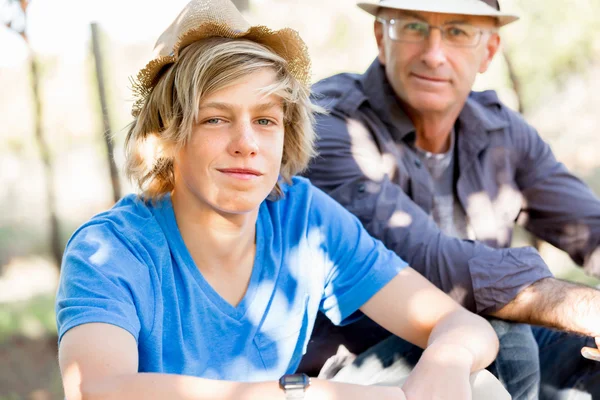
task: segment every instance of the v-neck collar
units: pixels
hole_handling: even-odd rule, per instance
[[[264,260],[265,234],[264,230],[267,225],[265,219],[267,210],[264,209],[264,201],[260,207],[256,224],[256,249],[253,267],[248,287],[241,301],[235,307],[226,300],[215,290],[205,278],[197,267],[192,257],[185,244],[177,224],[172,204],[171,198],[168,194],[156,208],[163,220],[162,223],[166,228],[165,233],[170,244],[172,257],[175,258],[182,268],[187,269],[202,291],[207,297],[221,312],[238,321],[243,319],[247,314],[255,299],[261,278],[263,268]]]

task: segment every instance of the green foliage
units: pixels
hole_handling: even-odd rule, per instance
[[[4,395],[0,395],[0,400],[21,400],[22,398],[18,394],[14,393],[9,393],[11,394]]]
[[[54,310],[54,295],[42,295],[26,301],[3,304],[0,308],[0,344],[13,336],[22,335],[28,337],[45,337],[49,335],[55,335],[57,331]]]
[[[600,3],[596,0],[572,0],[567,3],[551,0],[542,2],[530,1],[505,0],[502,4],[505,9],[513,11],[520,15],[522,19],[503,30],[503,37],[509,54],[514,63],[515,70],[523,84],[523,102],[526,108],[539,104],[547,95],[560,89],[565,78],[572,73],[579,73],[585,70],[587,66],[599,56],[600,34],[600,25],[597,20],[600,13]]]

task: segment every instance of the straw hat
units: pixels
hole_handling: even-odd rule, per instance
[[[488,16],[497,18],[500,27],[520,19],[515,15],[501,12],[498,1],[494,0],[382,0],[380,1],[367,1],[357,3],[358,7],[375,16],[376,16],[380,8],[384,8],[415,11],[480,16]]]
[[[158,81],[162,71],[177,61],[181,50],[186,46],[194,42],[211,37],[242,38],[250,40],[266,46],[287,61],[289,72],[302,83],[308,86],[310,82],[310,62],[307,47],[296,31],[288,28],[274,31],[264,26],[251,26],[233,4],[230,0],[191,0],[167,29],[161,34],[154,47],[153,58],[144,68],[139,71],[136,78],[132,80],[133,91],[137,98],[131,113],[136,116],[143,105],[147,96]]]

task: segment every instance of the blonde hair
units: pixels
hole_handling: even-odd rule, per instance
[[[156,199],[172,191],[174,187],[174,157],[178,150],[186,144],[192,133],[193,124],[197,121],[200,103],[203,98],[230,85],[242,77],[264,68],[271,68],[276,72],[277,80],[273,85],[264,88],[264,94],[276,94],[284,100],[284,145],[280,176],[286,182],[290,183],[292,176],[304,170],[315,153],[314,113],[323,111],[310,101],[310,89],[292,76],[287,69],[286,61],[268,48],[251,40],[214,37],[192,43],[181,51],[179,59],[164,71],[146,98],[134,120],[129,127],[125,144],[126,159],[125,170],[127,176],[140,188],[142,197]],[[272,196],[278,197],[282,194],[279,182],[273,188]]]

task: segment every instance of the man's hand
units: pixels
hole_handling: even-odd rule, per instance
[[[581,352],[582,356],[588,359],[595,361],[600,361],[600,337],[595,337],[595,340],[597,348],[586,347],[582,348]]]

